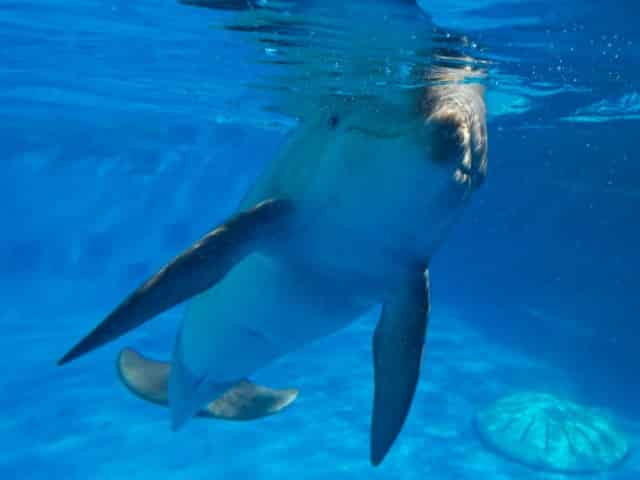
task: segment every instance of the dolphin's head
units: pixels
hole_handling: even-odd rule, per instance
[[[478,84],[459,83],[432,87],[428,89],[423,100],[423,109],[428,147],[428,160],[441,168],[444,174],[450,176],[453,182],[464,190],[467,196],[484,182],[487,172],[487,142],[486,113],[483,86]]]
[[[487,144],[486,111],[484,99],[484,87],[478,83],[469,83],[463,79],[456,79],[428,87],[420,100],[420,121],[419,146],[420,150],[422,177],[430,180],[424,181],[417,204],[420,216],[425,219],[422,231],[416,233],[421,237],[420,244],[423,249],[427,244],[430,251],[440,243],[448,230],[478,188],[484,181],[487,174]]]

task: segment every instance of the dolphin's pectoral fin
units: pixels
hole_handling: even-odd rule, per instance
[[[197,416],[211,418],[234,420],[250,420],[260,418],[280,412],[292,404],[297,397],[298,393],[297,389],[274,389],[254,384],[246,380],[242,380],[227,390],[222,395],[208,404],[198,412]],[[168,404],[168,379],[171,365],[167,362],[156,361],[146,358],[130,348],[126,348],[120,352],[117,362],[117,370],[122,381],[133,394],[148,401],[165,406]]]
[[[376,327],[373,339],[374,365],[375,384],[370,446],[371,463],[376,466],[382,461],[401,430],[411,405],[417,383],[425,338],[429,305],[429,290],[428,271],[417,269],[409,274],[396,293],[384,304],[381,317]]]
[[[210,288],[223,278],[236,264],[263,242],[278,232],[283,222],[293,210],[290,202],[282,199],[269,199],[258,204],[251,209],[236,214],[223,224],[212,231],[174,259],[132,293],[90,333],[78,343],[57,362],[60,366],[107,343],[134,329],[153,317]]]

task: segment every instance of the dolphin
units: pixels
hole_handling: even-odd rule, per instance
[[[381,464],[405,423],[418,381],[430,308],[429,263],[487,173],[487,130],[483,84],[468,80],[481,75],[470,67],[433,65],[425,73],[425,86],[372,96],[327,96],[307,114],[275,158],[267,166],[231,216],[169,262],[134,291],[58,361],[62,365],[112,341],[180,303],[187,302],[185,316],[176,334],[170,362],[152,361],[127,348],[118,357],[118,371],[127,388],[150,402],[169,405],[173,429],[181,428],[194,415],[236,420],[256,418],[284,410],[297,396],[295,389],[276,390],[252,384],[248,379],[254,372],[284,355],[343,328],[376,306],[383,305],[373,336],[374,394],[370,441],[370,460],[373,465]],[[206,0],[188,0],[198,5]]]

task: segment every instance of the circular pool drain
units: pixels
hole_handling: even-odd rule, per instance
[[[497,452],[513,460],[537,469],[566,473],[586,473],[603,471],[611,468],[623,460],[628,452],[628,443],[624,435],[604,416],[590,409],[548,394],[527,392],[504,397],[477,414],[474,422],[477,431],[485,444]]]

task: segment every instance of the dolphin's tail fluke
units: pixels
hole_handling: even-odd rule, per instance
[[[197,412],[197,416],[202,417],[231,420],[252,420],[277,413],[285,409],[293,403],[297,397],[299,391],[291,388],[285,389],[274,389],[264,386],[257,385],[247,380],[242,380],[233,386],[216,399],[212,399],[204,408]],[[118,374],[124,385],[135,395],[150,402],[166,406],[168,402],[168,387],[169,373],[171,367],[169,363],[150,359],[143,356],[131,348],[126,348],[118,355],[117,366]]]

